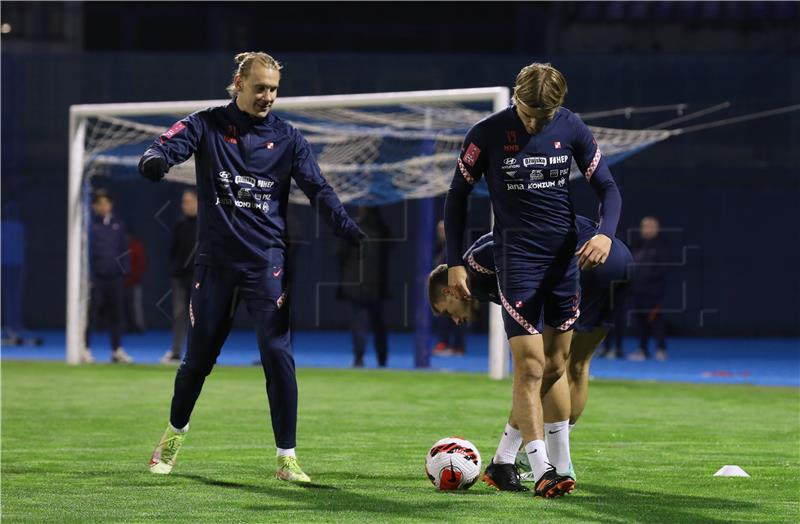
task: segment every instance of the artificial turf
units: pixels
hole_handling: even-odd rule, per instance
[[[208,379],[192,418],[191,429],[172,475],[158,476],[148,473],[146,463],[166,424],[175,370],[162,366],[68,366],[58,363],[6,361],[2,363],[2,520],[9,522],[514,522],[800,522],[800,393],[799,389],[603,381],[592,382],[588,407],[572,435],[572,456],[579,482],[573,494],[558,500],[535,499],[529,494],[497,492],[480,482],[467,492],[436,492],[423,473],[424,457],[431,443],[444,436],[459,435],[475,443],[486,461],[491,459],[510,407],[510,381],[495,382],[482,375],[370,370],[298,370],[300,401],[297,457],[315,482],[304,488],[274,480],[274,445],[260,368],[220,367]],[[717,478],[712,474],[725,464],[739,464],[751,478]]]

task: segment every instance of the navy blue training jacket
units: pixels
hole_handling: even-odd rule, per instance
[[[106,218],[92,215],[89,236],[89,262],[90,274],[92,278],[103,279],[121,278],[130,272],[130,259],[128,242],[124,225],[115,217],[111,215]]]
[[[570,196],[569,172],[573,159],[601,201],[599,233],[614,238],[621,210],[621,196],[592,133],[578,116],[561,106],[554,117],[541,131],[534,135],[528,134],[513,105],[483,119],[471,128],[465,138],[445,204],[445,217],[447,260],[449,267],[462,265],[462,245],[466,222],[468,196],[479,179],[485,177],[489,190],[495,221],[494,228],[495,262],[498,267],[506,267],[508,258],[549,262],[560,250],[568,234],[575,229],[575,217]]]
[[[198,202],[198,237],[197,264],[237,268],[252,268],[282,264],[285,247],[286,215],[291,181],[294,180],[336,234],[345,238],[356,239],[360,229],[349,216],[333,190],[323,177],[308,142],[295,128],[271,112],[264,118],[255,118],[237,108],[234,98],[229,105],[209,108],[192,114],[177,122],[145,151],[142,162],[159,155],[172,167],[195,155]]]

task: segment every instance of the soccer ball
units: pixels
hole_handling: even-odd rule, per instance
[[[426,456],[426,473],[430,481],[440,490],[465,490],[469,488],[475,483],[479,476],[481,468],[481,459],[478,449],[470,442],[458,437],[446,437],[433,444]]]

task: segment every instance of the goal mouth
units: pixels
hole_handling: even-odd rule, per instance
[[[392,204],[403,200],[432,197],[446,193],[451,181],[454,163],[464,136],[470,127],[493,111],[492,105],[486,101],[461,104],[444,102],[358,108],[342,107],[303,109],[284,109],[277,103],[275,113],[296,127],[310,143],[323,173],[343,203],[372,206]],[[104,176],[136,179],[136,168],[141,155],[151,141],[182,116],[174,114],[128,116],[100,115],[88,118],[83,170],[86,177]],[[590,127],[598,141],[609,164],[616,163],[641,150],[670,136],[667,130],[631,130]],[[195,185],[194,159],[171,168],[165,180],[190,185]],[[303,205],[308,201],[294,182],[290,194],[290,202]],[[487,184],[482,179],[475,187],[475,196],[488,196]],[[582,176],[574,163],[570,175],[572,179]]]

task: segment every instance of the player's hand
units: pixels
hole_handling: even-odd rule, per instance
[[[579,258],[579,267],[583,270],[590,269],[602,264],[606,261],[610,252],[612,241],[608,236],[601,234],[597,234],[585,243],[576,253]]]
[[[454,266],[449,268],[448,269],[448,286],[454,294],[456,298],[464,300],[471,298],[471,294],[467,284],[467,272],[465,266]]]
[[[169,168],[165,160],[159,156],[151,156],[149,157],[140,159],[139,166],[138,166],[140,174],[146,178],[154,182],[160,181],[165,175],[168,172]]]

